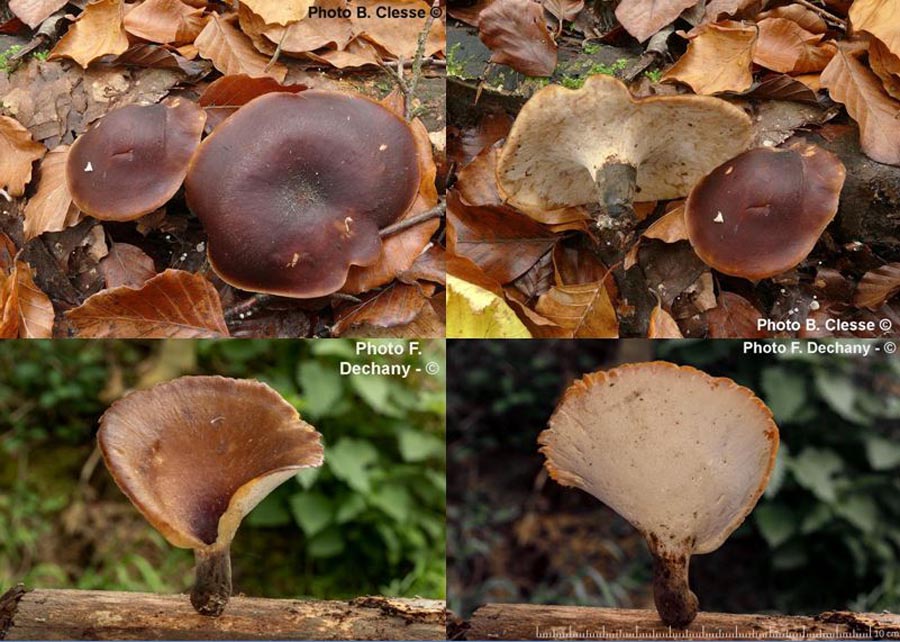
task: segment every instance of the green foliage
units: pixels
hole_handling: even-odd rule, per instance
[[[655,84],[660,82],[662,77],[663,72],[660,68],[655,70],[649,70],[644,72],[645,77],[647,77],[651,82]]]
[[[601,45],[598,43],[591,42],[585,39],[582,43],[582,51],[586,54],[591,55],[595,54],[600,51]]]
[[[461,42],[455,42],[447,49],[446,58],[446,72],[448,76],[461,77],[463,76],[464,68],[463,62],[460,60],[459,56],[462,44]]]
[[[582,87],[588,77],[599,74],[612,76],[626,68],[629,62],[625,59],[620,59],[609,65],[598,62],[592,64],[585,72],[575,75],[564,74],[560,79],[561,85],[570,89],[578,89]]]
[[[756,391],[772,410],[781,432],[781,445],[776,469],[766,493],[752,515],[752,521],[767,546],[771,578],[778,590],[773,594],[774,607],[789,613],[826,607],[866,610],[886,609],[900,601],[900,455],[900,397],[894,392],[900,385],[900,371],[895,360],[879,352],[867,358],[797,354],[762,358],[740,356],[738,342],[715,342],[725,344],[722,356],[710,361],[709,343],[683,344],[667,343],[661,356],[701,366],[715,374],[726,374]]]
[[[36,584],[169,592],[183,590],[190,584],[191,554],[173,548],[145,523],[108,479],[100,463],[97,475],[105,485],[104,505],[116,503],[129,522],[120,529],[101,533],[90,530],[98,504],[84,499],[99,492],[77,482],[92,449],[96,422],[110,400],[149,376],[171,378],[192,362],[185,374],[217,374],[262,380],[277,389],[325,437],[325,465],[304,471],[269,495],[246,519],[232,547],[236,589],[255,595],[341,597],[372,593],[439,598],[444,596],[444,537],[445,482],[443,348],[439,342],[419,342],[420,355],[357,357],[353,340],[330,340],[321,342],[232,340],[216,342],[176,342],[194,357],[179,356],[167,365],[163,342],[3,342],[0,346],[0,450],[9,454],[8,465],[0,468],[0,587],[22,579]],[[38,546],[42,535],[65,539],[61,523],[77,524],[85,551],[73,561]],[[408,364],[414,368],[408,378],[339,374],[340,361]],[[57,456],[37,465],[34,453],[58,455],[62,444],[68,444],[69,459],[51,471]],[[425,364],[433,361],[441,367],[438,376],[426,375]],[[70,541],[57,541],[54,550],[74,546]]]
[[[47,49],[45,50],[35,51],[32,55],[34,59],[43,62],[47,60],[51,50]]]
[[[0,52],[0,72],[7,73],[11,72],[15,63],[9,59],[23,48],[19,45],[12,45],[4,51]]]

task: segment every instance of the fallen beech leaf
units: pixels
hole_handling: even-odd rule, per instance
[[[368,66],[380,66],[382,62],[381,56],[372,44],[364,40],[357,38],[348,43],[344,50],[321,50],[317,53],[309,52],[305,55],[315,61],[328,64],[338,69],[357,68]]]
[[[751,70],[754,46],[757,39],[757,28],[753,26],[744,26],[739,23],[730,22],[721,24],[703,24],[691,32],[687,51],[661,78],[666,81],[674,80],[690,86],[696,93],[708,95],[727,91],[741,93],[749,89],[753,82]]]
[[[136,289],[125,286],[104,290],[90,297],[80,306],[67,312],[66,317],[78,336],[84,338],[204,338],[228,336],[219,296],[212,284],[201,276],[182,271],[169,269],[144,283],[142,287]]]
[[[31,133],[15,119],[0,115],[0,189],[5,189],[10,196],[17,197],[24,195],[25,187],[31,180],[33,162],[42,158],[47,151],[44,146],[32,140]]]
[[[423,280],[441,284],[445,284],[447,271],[446,252],[442,247],[433,244],[428,250],[419,255],[411,267],[398,275],[398,279],[404,283],[412,285],[419,281]]]
[[[482,151],[508,135],[514,119],[503,110],[486,108],[486,112],[478,120],[476,124],[460,129],[451,128],[448,134],[448,158],[461,167],[467,165]]]
[[[496,0],[476,0],[473,4],[466,3],[462,5],[453,6],[448,3],[448,13],[451,17],[464,23],[472,27],[477,27],[480,14],[484,9]]]
[[[784,74],[771,73],[760,78],[758,84],[749,92],[743,95],[748,98],[763,99],[778,101],[787,101],[803,103],[811,105],[818,105],[817,92],[799,79],[811,77],[818,79],[819,74],[811,74],[794,77]]]
[[[35,29],[51,15],[66,5],[68,0],[9,0],[9,10],[31,29]]]
[[[585,4],[584,0],[542,0],[543,7],[560,22],[571,22],[575,20],[578,15],[583,9]]]
[[[542,5],[532,0],[496,0],[481,12],[478,25],[479,38],[492,52],[490,62],[507,65],[520,73],[531,76],[551,76],[557,64],[557,47],[546,25]]]
[[[445,257],[447,275],[452,275],[460,280],[468,282],[502,297],[504,293],[502,286],[494,279],[488,276],[482,269],[469,259],[447,253]]]
[[[649,323],[648,334],[648,338],[659,339],[678,339],[683,338],[683,334],[673,317],[663,309],[661,300],[651,313]]]
[[[403,19],[378,17],[377,11],[411,10],[424,12],[426,17],[431,8],[431,4],[422,0],[351,0],[350,4],[352,24],[355,32],[387,52],[395,59],[412,60],[415,56],[418,45],[418,38],[425,25],[427,18],[407,18]],[[444,50],[446,39],[443,19],[435,19],[432,24],[426,40],[424,54],[427,58]],[[359,10],[365,10],[365,17],[360,16]]]
[[[157,274],[153,259],[136,246],[123,243],[113,243],[109,248],[108,254],[99,261],[99,269],[104,278],[107,288],[116,288],[122,286],[138,288]]]
[[[514,290],[525,296],[527,301],[531,301],[543,294],[554,284],[553,252],[548,252],[521,276],[514,280],[506,290],[508,295],[510,290]]]
[[[277,92],[298,93],[308,88],[306,85],[300,84],[283,85],[270,77],[252,77],[245,74],[225,75],[208,85],[198,100],[199,105],[204,108],[207,114],[207,129],[213,129],[243,105],[257,97],[268,93]]]
[[[190,79],[196,79],[208,73],[211,69],[211,64],[206,61],[193,61],[177,52],[170,49],[165,46],[147,43],[141,43],[130,46],[125,52],[116,56],[104,56],[99,62],[111,65],[123,65],[129,67],[156,69],[165,69],[182,72]]]
[[[504,202],[499,192],[497,185],[496,168],[499,149],[490,147],[483,150],[469,163],[458,172],[456,186],[462,200],[468,205],[483,206],[503,206]],[[546,225],[563,225],[575,222],[585,221],[589,216],[583,207],[570,207],[561,209],[540,211],[534,210],[529,214],[530,218]]]
[[[854,305],[876,311],[900,291],[900,263],[895,262],[884,265],[874,270],[866,272],[860,281],[853,297]]]
[[[305,18],[311,5],[315,4],[314,0],[241,0],[242,4],[246,5],[249,9],[262,18],[265,23],[270,24],[285,25]]]
[[[571,338],[618,338],[618,322],[615,310],[606,288],[600,281],[578,285],[555,286],[540,297],[535,308],[537,312],[568,331]]]
[[[725,16],[732,17],[755,14],[762,5],[762,0],[710,0],[705,9],[704,22],[708,22],[713,23],[718,22],[720,17]]]
[[[640,42],[645,41],[664,27],[670,24],[685,10],[697,4],[699,0],[621,0],[615,11],[616,16],[623,28]]]
[[[900,111],[900,102],[893,99],[886,93],[878,77],[861,63],[857,58],[849,54],[843,47],[839,47],[838,51],[821,76],[822,85],[827,88],[832,99],[843,104],[852,118],[860,125],[860,143],[864,153],[877,162],[894,165],[900,164],[900,120],[896,117]]]
[[[124,27],[127,32],[142,39],[155,43],[180,45],[192,43],[204,28],[207,19],[203,14],[203,9],[190,7],[179,0],[147,0],[130,11],[124,18]]]
[[[69,147],[68,145],[60,145],[52,150],[44,157],[39,166],[36,193],[27,202],[24,212],[24,232],[26,240],[30,240],[46,232],[56,232],[77,224],[82,218],[82,214],[73,203],[67,185],[65,170]]]
[[[86,5],[82,14],[69,28],[68,32],[61,38],[49,55],[49,59],[68,58],[74,60],[84,69],[93,61],[108,54],[118,55],[127,50],[129,45],[127,35],[123,25],[124,7],[122,0],[97,0]]]
[[[466,257],[473,261],[489,276],[502,284],[509,283],[523,274],[558,241],[558,236],[524,215],[504,207],[472,207],[463,205],[455,191],[450,191],[447,197],[447,248],[450,253]]]
[[[850,7],[849,16],[854,31],[864,31],[870,33],[884,43],[893,54],[900,56],[900,5],[894,0],[855,0]]]
[[[823,34],[816,34],[805,30],[794,21],[785,18],[771,17],[758,22],[759,33],[757,42],[753,52],[753,62],[772,71],[787,73],[807,73],[822,71],[836,52],[832,45],[819,46]]]
[[[791,5],[780,6],[764,12],[758,15],[760,20],[768,18],[784,18],[793,21],[806,31],[816,34],[825,34],[827,31],[827,24],[821,16],[807,8],[799,4],[789,4]]]
[[[410,268],[423,251],[440,225],[440,220],[432,219],[383,239],[381,255],[377,263],[368,267],[351,266],[346,283],[340,291],[351,294],[357,294],[371,290],[391,281],[399,274]]]
[[[872,39],[869,44],[869,63],[871,68],[881,80],[885,90],[892,98],[900,100],[900,58],[891,53],[885,45],[876,39]]]
[[[764,338],[768,335],[758,328],[758,321],[762,319],[762,314],[745,299],[738,295],[724,291],[719,293],[718,306],[705,312],[708,325],[707,338]]]
[[[447,276],[447,338],[530,338],[531,334],[507,303],[499,296],[490,291],[451,275]]]
[[[429,299],[435,286],[424,288],[416,284],[394,284],[361,303],[341,313],[332,329],[333,336],[356,336],[365,335],[377,331],[373,336],[383,337],[438,338],[438,331],[443,336],[443,326],[439,322],[434,324],[435,315]],[[430,324],[414,323],[423,314]],[[424,331],[430,330],[432,334],[420,334]]]
[[[341,51],[356,35],[351,18],[341,17],[324,19],[316,19],[308,17],[285,26],[262,23],[257,27],[262,35],[275,45],[279,45],[282,51],[289,54],[304,53],[327,47]],[[348,8],[347,0],[320,0],[313,4],[320,10],[339,9],[343,10]],[[242,4],[239,14],[241,18],[242,29],[245,22],[245,10]]]
[[[652,224],[642,235],[643,237],[660,240],[666,243],[673,243],[684,240],[688,240],[687,231],[684,220],[684,205],[682,204],[664,215]]]
[[[51,338],[54,319],[54,311],[49,298],[35,285],[30,266],[18,260],[8,276],[0,275],[0,338]]]
[[[266,71],[270,61],[257,51],[248,37],[237,29],[231,21],[214,13],[194,42],[201,56],[211,61],[216,68],[225,75],[247,74],[252,77],[270,76],[282,83],[287,73],[287,68],[279,63],[275,63]]]
[[[572,285],[578,285],[596,282],[605,279],[607,288],[615,288],[614,280],[609,270],[596,256],[593,252],[583,247],[572,247],[559,242],[553,249],[553,260],[555,284],[559,286]]]

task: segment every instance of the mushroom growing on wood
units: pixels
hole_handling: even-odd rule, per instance
[[[296,410],[274,390],[261,382],[210,376],[190,376],[163,383],[148,390],[134,392],[115,402],[101,417],[98,440],[104,460],[114,480],[145,518],[174,546],[194,549],[196,561],[196,581],[189,599],[196,610],[203,615],[218,616],[223,612],[231,593],[230,544],[242,519],[272,490],[304,468],[321,466],[324,454],[318,432],[300,418]]]
[[[662,362],[629,364],[608,371],[589,374],[569,386],[539,440],[549,474],[562,485],[578,487],[604,502],[641,532],[654,558],[654,601],[663,623],[684,628],[696,617],[699,602],[687,583],[690,555],[708,553],[718,548],[749,514],[766,487],[775,459],[779,438],[770,410],[749,390],[726,378],[715,378],[693,368]]]
[[[240,289],[299,298],[314,298],[334,293],[344,285],[351,265],[372,265],[381,255],[380,229],[397,220],[411,207],[417,195],[420,177],[416,144],[412,131],[405,121],[381,105],[364,97],[328,91],[307,90],[298,94],[270,93],[252,100],[216,128],[201,145],[188,172],[185,191],[190,209],[199,217],[209,237],[208,254],[213,269],[226,282]]]
[[[193,102],[175,98],[169,104],[131,105],[110,112],[93,128],[78,138],[70,148],[66,166],[67,184],[75,205],[86,214],[102,220],[125,221],[136,219],[161,207],[177,192],[185,178],[190,160],[199,145],[206,118],[204,111]]]
[[[815,145],[798,143],[786,149],[760,148],[748,151],[722,164],[698,182],[689,195],[685,207],[685,221],[689,239],[696,253],[706,264],[723,273],[756,281],[786,272],[805,259],[836,214],[846,173],[843,165],[836,155]]]
[[[623,83],[606,75],[589,76],[583,87],[574,91],[554,84],[539,90],[520,110],[497,162],[498,189],[510,204],[528,214],[574,206],[599,204],[609,218],[598,222],[611,227],[633,224],[633,201],[650,201],[685,197],[695,181],[726,160],[748,148],[751,135],[751,120],[742,110],[721,99],[705,96],[687,95],[634,98]]]

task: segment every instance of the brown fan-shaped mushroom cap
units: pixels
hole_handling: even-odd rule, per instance
[[[697,601],[687,586],[687,567],[691,554],[713,552],[743,522],[765,489],[775,461],[779,433],[768,408],[751,391],[726,378],[714,378],[696,369],[663,362],[629,364],[604,372],[589,374],[568,388],[539,440],[549,474],[559,483],[580,488],[600,499],[635,526],[645,538],[655,559],[654,595],[660,615],[667,624],[685,627],[696,615]]]
[[[143,106],[131,105],[110,112],[93,128],[77,139],[70,149],[66,169],[67,182],[74,203],[82,211],[98,219],[120,221],[136,219],[161,207],[176,193],[184,180],[190,160],[199,144],[206,118],[205,112],[193,102],[176,98],[169,103]]]
[[[719,98],[692,95],[634,98],[622,82],[609,76],[593,75],[579,89],[573,90],[552,84],[535,93],[519,113],[498,158],[497,171],[498,186],[509,203],[526,213],[596,203],[625,205],[630,208],[631,199],[642,201],[678,198],[687,194],[694,182],[722,162],[747,148],[751,134],[751,120],[742,110]],[[618,185],[629,180],[632,185]]]
[[[303,468],[320,466],[324,457],[319,434],[274,390],[261,382],[210,376],[190,376],[164,383],[144,391],[134,392],[114,403],[101,418],[98,439],[103,457],[117,484],[153,526],[177,547],[200,549],[214,544],[227,547],[243,517],[272,490]]]
[[[211,264],[222,279],[240,289],[303,298],[328,295],[342,288],[351,265],[370,265],[378,259],[382,247],[378,232],[410,209],[418,191],[419,171],[415,140],[407,123],[379,104],[361,96],[325,91],[308,90],[298,94],[269,93],[253,100],[227,119],[203,142],[191,165],[185,184],[189,208],[200,218],[209,237],[208,253]]]
[[[748,151],[724,163],[700,180],[690,193],[685,206],[685,220],[689,238],[694,250],[705,263],[725,274],[756,280],[778,275],[798,265],[812,250],[822,233],[835,216],[846,171],[837,156],[815,145],[799,143],[786,149],[760,148]]]

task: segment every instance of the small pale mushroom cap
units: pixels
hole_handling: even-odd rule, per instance
[[[715,378],[693,368],[662,362],[624,365],[607,371],[589,374],[569,386],[539,441],[548,473],[562,485],[579,487],[605,503],[642,532],[655,555],[676,557],[710,552],[718,548],[745,519],[765,489],[775,461],[779,438],[770,410],[751,391],[727,378]]]
[[[241,521],[269,492],[304,468],[321,466],[324,457],[319,433],[300,418],[296,410],[274,390],[264,383],[213,376],[188,376],[160,384],[148,390],[132,392],[116,402],[101,416],[98,440],[104,460],[116,483],[145,517],[174,546],[186,548],[228,547]]]
[[[599,168],[612,163],[631,165],[637,169],[635,202],[678,198],[686,195],[696,181],[718,165],[747,148],[751,138],[751,119],[739,108],[715,97],[687,95],[634,98],[623,83],[610,76],[596,75],[589,77],[580,89],[573,90],[552,84],[537,92],[519,112],[498,159],[497,178],[500,192],[510,204],[526,213],[597,203],[602,195],[595,182]]]

